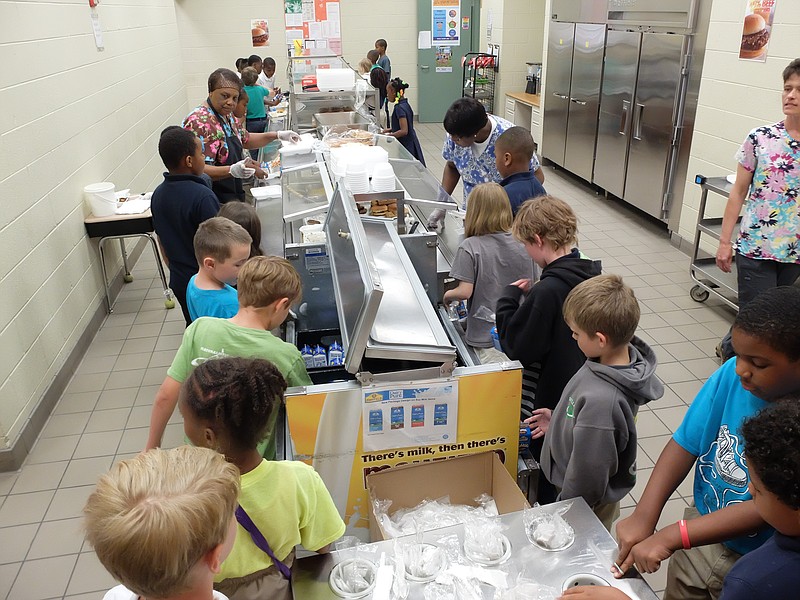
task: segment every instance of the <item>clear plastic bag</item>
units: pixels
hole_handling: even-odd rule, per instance
[[[509,558],[511,554],[511,546],[509,540],[502,532],[503,527],[499,519],[480,516],[473,516],[464,523],[464,553],[467,558],[478,564],[490,566],[500,564]]]
[[[449,496],[434,500],[425,500],[415,507],[408,509],[400,509],[390,516],[388,514],[392,501],[376,499],[373,503],[373,507],[376,517],[384,532],[389,538],[393,538],[444,527],[461,524],[473,515],[489,517],[498,515],[497,508],[493,498],[486,493],[475,499],[477,507],[450,504]]]
[[[340,560],[331,571],[329,578],[329,585],[336,594],[345,598],[360,598],[370,593],[376,582],[377,567],[375,563],[367,558],[365,554],[374,553],[374,549],[369,549],[357,538],[353,536],[344,536],[334,544]]]
[[[355,96],[354,107],[357,112],[364,104],[366,99],[366,94],[368,87],[367,83],[365,79],[359,77],[356,79],[355,86]]]
[[[564,520],[563,516],[571,507],[573,503],[569,503],[554,510],[543,509],[538,503],[523,512],[523,519],[526,535],[531,543],[540,548],[549,551],[559,551],[570,547],[574,541],[575,535],[573,528]]]
[[[322,139],[323,144],[330,148],[339,147],[349,143],[355,143],[370,146],[374,145],[376,131],[365,130],[361,129],[354,129],[347,125],[332,125],[325,134]]]
[[[473,312],[472,317],[476,319],[482,320],[493,324],[496,323],[496,314],[486,306],[482,305]]]

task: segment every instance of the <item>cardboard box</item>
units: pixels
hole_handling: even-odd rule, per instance
[[[499,513],[504,514],[529,508],[527,500],[500,460],[497,452],[484,452],[471,455],[424,463],[403,465],[368,475],[367,480],[370,504],[369,519],[370,541],[379,541],[387,539],[374,514],[373,503],[374,499],[391,500],[390,515],[401,508],[412,508],[426,499],[436,499],[448,495],[452,504],[476,506],[474,499],[485,493],[491,495],[495,500]]]

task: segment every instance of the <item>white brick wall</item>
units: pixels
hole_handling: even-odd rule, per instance
[[[90,9],[85,1],[11,0],[0,4],[0,62],[3,66],[0,94],[0,248],[4,258],[0,266],[0,422],[0,448],[8,446],[17,437],[31,411],[82,334],[104,296],[96,245],[85,236],[82,188],[88,183],[107,180],[135,190],[150,190],[159,182],[163,168],[156,149],[159,130],[183,117],[186,104],[174,7],[171,0],[141,0],[134,5],[118,0],[104,0],[99,9],[105,46],[102,52],[95,48],[90,23]]]
[[[277,83],[286,87],[286,65],[285,24],[282,1],[245,0],[226,4],[222,11],[218,0],[193,0],[175,3],[189,106],[193,106],[206,98],[208,75],[219,66],[234,69],[236,58],[250,55],[271,56],[276,60]],[[416,2],[412,0],[378,3],[371,0],[342,0],[340,6],[344,58],[356,69],[359,61],[381,36],[387,40],[393,73],[409,82],[409,101],[416,106],[417,54]],[[268,18],[270,33],[270,47],[252,48],[249,30],[249,19]]]
[[[800,56],[797,41],[800,36],[800,2],[781,0],[777,4],[767,63],[739,61],[738,55],[744,6],[743,2],[713,2],[712,11],[695,127],[678,234],[686,240],[693,240],[700,198],[700,188],[694,182],[694,176],[699,173],[709,176],[722,176],[736,171],[734,154],[750,130],[759,125],[776,122],[782,119],[780,99],[782,84],[781,72],[789,61]],[[707,215],[721,216],[726,200],[710,194]]]

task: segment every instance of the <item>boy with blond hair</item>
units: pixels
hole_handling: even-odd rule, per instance
[[[263,358],[275,364],[290,386],[311,385],[303,358],[296,347],[277,338],[271,332],[287,318],[290,308],[302,295],[300,276],[287,260],[274,256],[256,256],[247,261],[240,271],[238,289],[239,309],[231,319],[199,318],[185,331],[181,345],[155,398],[151,418],[147,449],[159,446],[166,426],[176,408],[181,385],[195,366],[207,360],[224,357]],[[273,460],[276,454],[275,430],[278,411],[276,411],[266,437],[258,447],[265,459]]]
[[[507,285],[496,307],[497,330],[503,351],[511,360],[519,360],[523,366],[521,419],[530,425],[535,436],[530,449],[537,460],[540,456],[543,432],[537,430],[538,409],[554,409],[566,384],[582,365],[585,360],[562,316],[562,306],[567,295],[576,285],[601,273],[600,262],[588,259],[575,247],[577,240],[577,217],[567,202],[546,194],[525,202],[519,210],[512,227],[513,236],[523,243],[528,254],[542,270],[539,281],[532,286],[530,280],[522,279]],[[540,501],[546,502],[554,500],[555,490],[542,480],[539,489]]]
[[[193,241],[196,259],[199,266],[198,273],[191,278],[187,287],[186,297],[190,316],[193,321],[203,316],[227,318],[232,317],[238,310],[237,290],[231,286],[236,284],[239,269],[250,256],[251,238],[248,232],[238,224],[223,217],[214,217],[203,222],[198,228]]]
[[[655,373],[657,362],[654,352],[645,342],[634,336],[640,318],[640,309],[634,294],[618,275],[599,275],[578,285],[568,294],[563,307],[563,315],[579,348],[588,359],[567,384],[554,411],[543,409],[538,427],[545,432],[541,461],[542,472],[559,492],[558,500],[583,497],[608,530],[619,515],[619,501],[633,488],[636,478],[637,435],[635,421],[639,407],[663,396],[664,388]]]
[[[140,598],[167,600],[182,598],[228,600],[225,596],[212,590],[213,579],[232,549],[236,534],[235,510],[237,506],[240,484],[238,469],[226,461],[224,456],[210,449],[183,446],[169,450],[154,449],[117,463],[99,481],[84,508],[86,536],[104,567],[121,583],[105,594],[104,600],[136,600]]]

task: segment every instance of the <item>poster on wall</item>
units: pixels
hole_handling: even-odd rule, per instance
[[[454,380],[418,382],[407,384],[375,385],[363,388],[363,450],[368,451],[379,451],[394,448],[455,442],[458,422],[458,382]]]
[[[263,47],[269,45],[269,32],[268,21],[265,19],[255,19],[250,20],[252,40],[252,47]]]
[[[436,48],[435,67],[435,71],[438,73],[450,73],[453,71],[452,60],[452,46],[439,46]]]
[[[432,0],[432,28],[433,43],[438,46],[445,45],[458,46],[460,43],[460,0]]]
[[[301,53],[305,50],[314,50],[325,49],[336,55],[341,54],[341,33],[339,0],[284,0],[286,31],[286,42],[289,55],[296,55]]]
[[[740,59],[762,62],[766,61],[776,5],[778,0],[746,0],[739,56]]]

